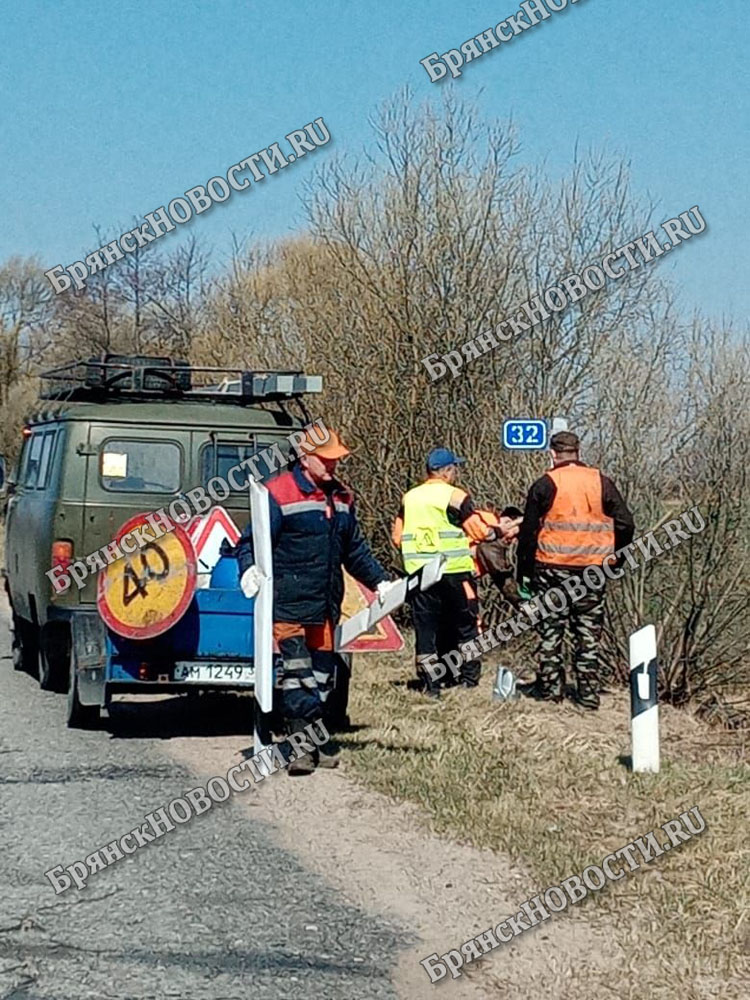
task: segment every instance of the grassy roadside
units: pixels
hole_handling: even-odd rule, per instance
[[[346,739],[348,769],[358,780],[386,795],[419,804],[434,831],[501,852],[527,867],[535,881],[528,888],[537,892],[600,861],[608,854],[697,804],[709,828],[697,837],[571,909],[594,917],[597,911],[610,916],[625,957],[621,975],[585,984],[592,997],[703,998],[744,998],[750,994],[750,844],[747,837],[750,803],[747,734],[714,729],[686,712],[665,707],[661,709],[662,769],[660,775],[632,775],[622,759],[630,752],[629,709],[625,691],[606,696],[600,713],[584,714],[570,704],[555,706],[532,702],[492,703],[490,697],[492,667],[488,664],[478,691],[453,690],[436,704],[405,688],[411,673],[408,653],[390,656],[356,658],[351,707],[353,722],[366,726]],[[506,915],[488,913],[488,924]],[[447,932],[446,948],[455,946]]]

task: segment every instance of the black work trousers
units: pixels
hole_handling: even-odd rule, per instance
[[[437,687],[439,683],[451,682],[453,675],[450,670],[443,674],[442,682],[436,681],[427,669],[427,662],[434,662],[433,655],[441,656],[451,651],[460,652],[461,645],[478,637],[478,601],[476,587],[470,572],[446,574],[428,590],[417,592],[412,599],[412,608],[416,639],[416,664],[418,676],[428,689]],[[461,663],[458,680],[475,687],[479,682],[481,667],[479,659]]]

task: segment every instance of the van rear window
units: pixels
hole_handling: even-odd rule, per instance
[[[117,492],[162,493],[173,493],[179,491],[181,476],[181,451],[175,443],[142,439],[138,440],[110,439],[102,446],[99,465],[100,479],[104,489]]]
[[[43,489],[47,487],[49,476],[49,472],[52,462],[56,435],[56,431],[51,431],[44,434],[41,454],[39,460],[39,466],[36,484],[37,489]]]
[[[43,442],[43,435],[40,433],[34,433],[27,445],[28,451],[25,457],[24,485],[32,488],[36,486],[39,472]]]

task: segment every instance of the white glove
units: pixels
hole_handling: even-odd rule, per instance
[[[240,588],[244,596],[249,599],[255,597],[259,591],[262,578],[259,570],[256,565],[251,565],[243,574],[240,580]]]
[[[383,604],[388,593],[399,581],[390,581],[386,580],[379,583],[376,588],[376,597],[379,604]]]

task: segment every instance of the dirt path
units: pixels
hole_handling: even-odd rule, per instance
[[[358,785],[347,775],[346,760],[338,771],[319,771],[310,777],[290,778],[283,773],[266,780],[239,800],[273,827],[280,845],[298,854],[307,866],[319,872],[344,898],[373,913],[394,918],[418,935],[421,943],[403,953],[394,982],[402,1000],[419,1000],[437,995],[462,1000],[480,1000],[501,995],[510,1000],[542,995],[558,1000],[581,1000],[591,995],[590,985],[606,974],[605,961],[614,969],[620,960],[615,951],[616,934],[596,913],[586,918],[575,912],[553,917],[476,964],[458,979],[431,985],[419,961],[434,952],[443,953],[516,912],[521,903],[539,890],[529,875],[496,854],[435,837],[427,829],[416,808],[395,803]],[[242,737],[170,740],[171,755],[200,775],[220,775],[241,759]]]

